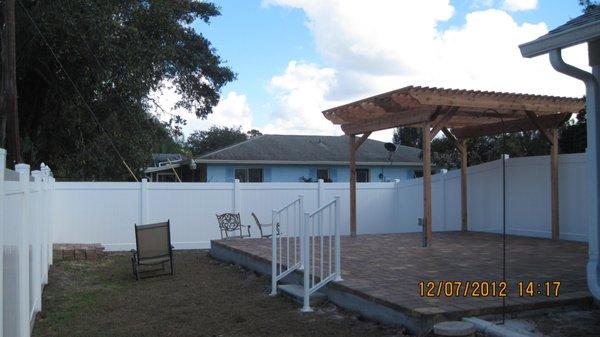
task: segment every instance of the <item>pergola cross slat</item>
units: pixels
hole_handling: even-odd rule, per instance
[[[402,126],[423,128],[423,182],[424,224],[427,228],[427,242],[431,244],[431,152],[430,141],[440,130],[451,140],[461,153],[461,229],[468,230],[467,205],[467,153],[466,138],[539,129],[552,145],[551,156],[551,169],[552,237],[557,240],[559,231],[558,216],[558,155],[557,128],[571,117],[571,113],[576,113],[584,108],[584,99],[577,98],[522,94],[409,86],[323,111],[324,116],[333,123],[341,126],[342,130],[350,137],[350,220],[351,234],[356,236],[356,152],[371,132]],[[361,140],[355,141],[358,134],[362,134]]]

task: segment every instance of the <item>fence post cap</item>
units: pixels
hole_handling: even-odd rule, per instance
[[[325,181],[322,179],[318,179],[319,184],[320,183],[323,183]]]
[[[20,172],[29,172],[30,170],[30,165],[22,163],[20,163],[15,165],[15,171]]]
[[[7,151],[5,149],[1,148],[0,149],[0,155],[6,155],[7,153]]]
[[[43,171],[37,170],[33,170],[32,172],[31,170],[31,175],[36,179],[41,178],[42,172]]]
[[[143,183],[147,183],[148,181],[148,179],[146,178],[142,178],[141,182]]]

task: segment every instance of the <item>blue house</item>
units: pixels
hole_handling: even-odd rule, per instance
[[[349,145],[347,136],[262,135],[191,159],[183,159],[178,162],[171,162],[161,167],[148,168],[146,172],[153,181],[177,181],[176,171],[181,181],[222,182],[231,182],[238,178],[242,182],[315,182],[319,179],[329,182],[349,182]],[[383,142],[368,139],[357,152],[357,182],[384,182],[399,179],[404,180],[422,176],[421,149],[398,145],[396,151],[391,153],[386,150]]]

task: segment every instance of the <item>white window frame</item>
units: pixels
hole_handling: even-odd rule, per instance
[[[235,168],[234,171],[234,179],[237,179],[237,172],[239,171],[243,171],[245,175],[245,181],[240,180],[240,182],[250,182],[250,170],[260,170],[261,174],[259,183],[260,182],[264,182],[264,168],[260,167],[244,167],[240,168]]]
[[[324,181],[331,180],[330,171],[330,169],[328,168],[317,168],[316,170],[316,174],[317,182],[319,179],[323,179]],[[326,178],[319,178],[319,171],[326,171],[327,173]]]

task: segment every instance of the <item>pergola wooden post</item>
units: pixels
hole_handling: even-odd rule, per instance
[[[461,140],[461,146],[459,149],[461,156],[461,231],[468,231],[468,201],[467,178],[468,159],[467,157],[468,149],[466,140]]]
[[[468,181],[467,183],[468,178],[467,171],[468,166],[468,162],[467,153],[468,155],[467,141],[463,139],[459,141],[451,132],[450,130],[445,127],[441,129],[446,136],[455,146],[458,150],[461,156],[461,224],[461,231],[468,231]]]
[[[356,135],[348,135],[349,140],[350,160],[349,170],[350,190],[350,230],[351,236],[356,236],[356,154],[355,143]]]
[[[552,232],[551,236],[553,240],[558,240],[560,235],[559,220],[559,196],[558,163],[558,155],[559,151],[558,136],[558,128],[552,128],[550,134],[551,132],[551,202],[551,226]]]
[[[349,136],[350,163],[349,167],[350,185],[350,232],[352,237],[356,236],[356,193],[356,152],[361,145],[367,140],[371,132],[366,132],[356,141],[356,135],[353,134]]]
[[[423,220],[427,230],[427,240],[430,245],[432,238],[431,171],[431,141],[439,131],[443,131],[459,150],[461,154],[461,230],[466,231],[468,227],[467,192],[467,138],[533,130],[538,129],[552,145],[551,160],[551,190],[552,238],[559,239],[558,186],[558,127],[570,118],[572,112],[577,112],[584,108],[584,99],[575,98],[507,93],[447,89],[409,86],[323,111],[324,116],[333,123],[340,125],[345,134],[350,136],[350,227],[352,235],[356,235],[356,151],[372,132],[401,126],[423,128]],[[357,134],[362,134],[361,138],[356,140]]]
[[[426,226],[426,246],[431,245],[432,235],[432,221],[431,186],[431,142],[430,125],[427,123],[422,126],[423,154],[423,222],[423,226]]]

